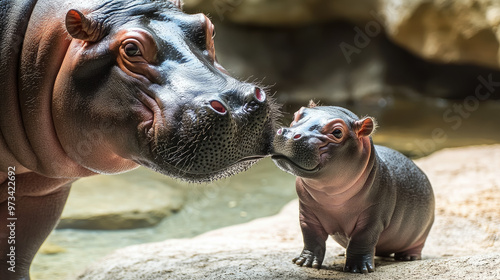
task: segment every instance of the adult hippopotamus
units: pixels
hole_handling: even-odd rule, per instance
[[[280,168],[297,176],[296,189],[299,197],[300,221],[304,243],[302,254],[292,260],[298,265],[320,268],[325,254],[325,242],[329,234],[347,250],[344,271],[368,273],[374,271],[374,255],[388,256],[393,253],[396,260],[416,260],[421,258],[421,252],[434,220],[434,198],[431,185],[425,174],[410,160],[398,152],[383,146],[374,145],[370,136],[375,128],[375,121],[372,117],[359,118],[353,113],[345,108],[330,106],[317,106],[310,104],[309,108],[302,108],[296,114],[290,128],[282,128],[277,131],[274,143],[275,149],[273,159]]]
[[[96,174],[113,174],[127,171],[142,165],[167,175],[191,181],[208,181],[231,175],[246,169],[269,152],[274,130],[276,107],[263,90],[255,85],[235,80],[218,64],[214,49],[214,26],[204,14],[187,15],[181,11],[181,1],[155,0],[108,0],[104,1],[30,0],[1,0],[0,5],[0,219],[0,279],[27,279],[30,264],[34,255],[59,218],[72,182],[78,178]]]

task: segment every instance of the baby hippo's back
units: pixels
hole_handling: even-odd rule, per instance
[[[413,251],[420,251],[424,244],[433,222],[434,218],[434,197],[431,185],[427,177],[423,172],[415,163],[399,152],[383,146],[375,145],[375,148],[379,164],[377,178],[381,191],[394,191],[396,196],[393,214],[389,221],[389,225],[381,234],[376,247],[376,255],[382,255],[393,252],[404,252],[400,258],[411,258]]]

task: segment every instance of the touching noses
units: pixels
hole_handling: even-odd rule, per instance
[[[295,132],[290,129],[286,128],[281,128],[277,131],[277,135],[287,137],[287,138],[297,140],[301,139],[303,135],[299,132]]]

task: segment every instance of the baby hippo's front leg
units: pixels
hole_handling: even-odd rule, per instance
[[[323,261],[325,252],[323,247],[322,249],[321,246],[317,246],[315,250],[314,251],[304,248],[299,256],[292,259],[292,262],[298,265],[308,267],[317,268],[321,268],[321,265]]]
[[[328,238],[328,234],[324,230],[319,224],[314,223],[314,221],[304,221],[301,214],[301,227],[303,238],[304,243],[304,247],[300,255],[292,260],[292,262],[298,265],[307,267],[320,268],[324,259],[326,244],[326,239]]]
[[[314,251],[314,252],[305,248],[302,251],[298,257],[295,258],[291,261],[297,265],[310,267],[315,268],[321,268],[321,264],[323,263],[323,259],[325,256],[325,252],[324,248],[320,248],[318,245],[317,250]]]
[[[375,272],[374,265],[374,250],[370,253],[362,253],[358,254],[347,251],[346,255],[346,259],[344,267],[344,272],[361,273]]]
[[[374,258],[375,252],[375,247],[378,241],[380,234],[382,231],[382,225],[374,220],[374,222],[364,227],[359,227],[357,231],[354,232],[348,243],[346,250],[346,259],[344,267],[344,272],[361,273],[375,272]]]

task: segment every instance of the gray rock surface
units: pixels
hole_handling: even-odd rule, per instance
[[[189,11],[203,10],[220,20],[226,20],[237,23],[270,26],[298,25],[315,23],[327,20],[342,18],[354,19],[364,21],[370,18],[367,11],[373,10],[377,8],[378,1],[368,0],[335,0],[337,1],[323,0],[306,1],[300,0],[275,0],[271,1],[267,0],[184,0],[184,7]]]
[[[119,250],[87,268],[77,279],[84,280],[149,279],[359,279],[359,275],[346,274],[341,271],[343,265],[342,248],[329,238],[326,255],[322,270],[298,267],[290,262],[302,250],[302,240],[298,220],[298,203],[296,199],[285,206],[278,215],[255,220],[248,223],[215,230],[191,239],[174,239],[163,242],[132,246]],[[423,252],[423,260],[412,262],[396,262],[387,258],[376,258],[376,272],[362,277],[366,279],[500,279],[500,181],[497,175],[500,164],[500,145],[492,145],[442,150],[417,162],[429,176],[435,190],[437,214],[435,223]]]
[[[448,63],[474,63],[480,65],[499,68],[500,33],[498,29],[500,22],[500,2],[489,0],[461,0],[457,1],[443,0],[423,1],[425,0],[411,1],[381,0],[379,11],[385,17],[384,26],[389,36],[396,42],[414,53],[431,60]]]
[[[183,206],[185,198],[182,189],[171,185],[172,180],[141,167],[140,169],[127,173],[113,176],[99,175],[82,179],[73,184],[68,200],[57,228],[100,229],[110,230],[138,228],[156,225],[164,218],[177,211]],[[137,176],[138,173],[147,173],[147,176]]]
[[[472,63],[484,66],[500,68],[499,52],[500,48],[500,33],[498,29],[500,22],[500,2],[491,0],[414,0],[410,1],[390,0],[317,0],[313,1],[291,0],[209,0],[185,0],[185,7],[190,11],[205,11],[218,20],[245,24],[269,26],[285,26],[310,24],[333,20],[343,19],[356,23],[365,32],[367,27],[376,30],[374,26],[381,26],[392,40],[414,53],[430,60],[447,63]]]

